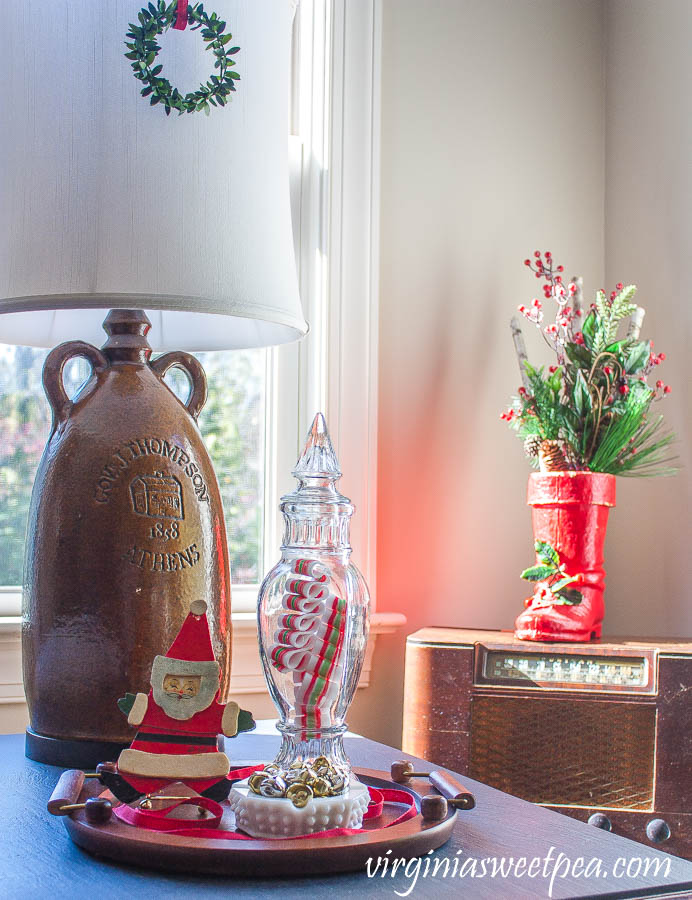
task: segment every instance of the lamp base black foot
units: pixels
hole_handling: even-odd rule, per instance
[[[55,766],[93,771],[98,763],[108,761],[116,761],[122,749],[129,746],[130,742],[117,742],[82,740],[70,740],[48,737],[35,732],[30,728],[26,728],[25,753],[26,757],[35,761]]]

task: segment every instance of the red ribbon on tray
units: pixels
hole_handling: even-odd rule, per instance
[[[220,803],[203,797],[191,797],[159,810],[147,810],[122,804],[114,808],[113,813],[118,819],[136,827],[188,837],[249,841],[256,839],[238,832],[219,829],[224,809]],[[407,806],[403,813],[383,827],[388,828],[405,821],[417,814],[415,799],[410,792],[400,789],[378,789],[368,786],[371,800],[363,819],[373,819],[381,816],[385,802],[400,803]],[[311,838],[326,838],[359,834],[372,829],[354,828],[337,828],[291,838],[275,838],[279,840]],[[193,805],[212,813],[212,818],[205,818],[197,822],[182,819],[171,815],[178,807]],[[240,780],[261,769],[261,765],[231,771],[227,777],[233,781]]]

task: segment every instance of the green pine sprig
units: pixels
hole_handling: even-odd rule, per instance
[[[592,470],[618,475],[635,475],[650,476],[675,474],[676,468],[665,465],[673,459],[664,455],[675,437],[671,432],[663,433],[663,417],[659,416],[649,423],[647,413],[652,400],[650,388],[641,382],[636,382],[626,398],[624,413],[611,419],[590,462]]]

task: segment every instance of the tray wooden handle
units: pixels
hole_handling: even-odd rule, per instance
[[[47,806],[48,812],[54,815],[61,816],[69,815],[70,810],[62,808],[77,804],[85,779],[85,775],[83,771],[74,769],[63,772],[58,781],[48,801]]]
[[[456,808],[468,810],[473,809],[475,805],[475,799],[472,793],[466,789],[462,783],[448,773],[434,770],[429,773],[429,782],[448,800],[454,801]]]

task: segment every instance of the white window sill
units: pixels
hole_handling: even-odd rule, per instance
[[[232,584],[232,601],[234,610],[238,613],[250,613],[254,615],[260,584]],[[1,586],[0,591],[0,623],[20,616],[22,603],[22,587],[10,586]]]
[[[266,686],[257,646],[257,624],[255,612],[234,612],[232,616],[233,634],[233,656],[231,686],[231,696],[266,693]],[[0,616],[0,704],[25,704],[22,679],[21,656],[21,616]],[[371,618],[370,638],[358,688],[369,687],[373,659],[377,638],[380,634],[390,634],[406,623],[406,616],[398,613],[374,613]]]

